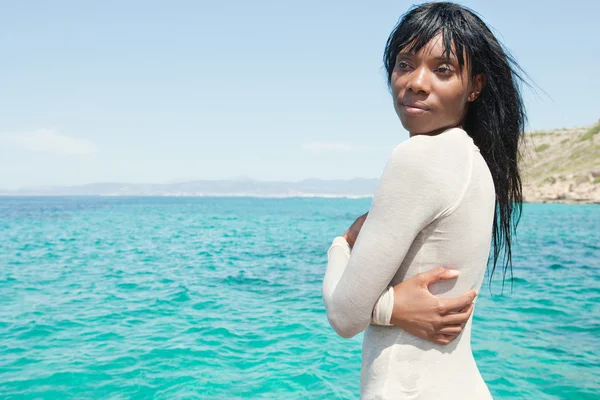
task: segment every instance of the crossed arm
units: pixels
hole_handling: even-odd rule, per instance
[[[425,142],[414,140],[396,148],[386,166],[374,195],[369,213],[359,218],[344,236],[336,237],[328,252],[328,264],[323,283],[323,298],[329,321],[339,335],[345,337],[353,337],[372,323],[396,325],[417,336],[446,345],[457,337],[472,311],[472,302],[476,294],[473,290],[458,298],[444,299],[432,296],[427,287],[436,280],[456,278],[456,273],[442,268],[414,276],[390,289],[389,284],[417,235],[425,226],[448,210],[454,203],[452,190],[443,191],[444,176],[438,176],[430,161],[422,157],[422,146]],[[353,239],[351,232],[357,233]]]
[[[397,326],[414,335],[439,344],[447,344],[456,339],[473,312],[473,301],[476,296],[476,291],[472,290],[456,298],[439,298],[429,293],[428,286],[439,280],[454,279],[458,276],[458,271],[441,267],[424,273],[419,274],[393,287],[387,287],[374,306],[370,323],[375,325],[392,326]],[[341,237],[336,237],[328,252],[328,269],[335,264],[346,265],[350,253],[352,240],[345,241],[348,231]],[[331,321],[333,329],[343,337],[351,337],[351,332],[346,332],[343,325],[337,325]]]

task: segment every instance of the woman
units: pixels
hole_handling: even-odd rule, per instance
[[[504,273],[511,267],[511,234],[519,221],[522,199],[517,154],[525,118],[524,108],[518,85],[517,66],[481,19],[468,9],[453,3],[430,3],[414,8],[404,15],[388,39],[384,59],[396,112],[410,137],[394,149],[383,172],[364,223],[358,220],[344,235],[335,238],[328,252],[328,263],[323,284],[323,297],[330,325],[343,337],[351,337],[364,330],[361,378],[361,399],[490,399],[491,395],[476,366],[470,347],[472,305],[465,307],[482,284],[492,241],[494,246],[492,274],[504,249]],[[439,297],[435,335],[421,331],[427,319],[414,312],[405,301],[420,305],[406,293],[413,292],[429,303],[433,298],[422,294],[430,283],[429,292]],[[439,265],[453,265],[459,275],[435,269]]]

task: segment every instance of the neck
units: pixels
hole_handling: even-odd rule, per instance
[[[461,123],[454,125],[449,126],[440,128],[429,132],[421,133],[423,132],[415,133],[411,132],[409,133],[410,137],[416,136],[417,135],[421,135],[434,136],[439,134],[447,130],[454,128],[459,128],[464,130],[464,124],[462,121]]]

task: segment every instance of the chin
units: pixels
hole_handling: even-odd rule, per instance
[[[435,130],[423,123],[425,121],[417,121],[412,118],[400,118],[402,126],[412,135],[424,134]]]

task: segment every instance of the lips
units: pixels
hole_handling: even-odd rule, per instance
[[[408,109],[416,109],[424,111],[429,111],[429,107],[426,104],[418,102],[404,102],[403,101],[402,106],[407,108]]]

